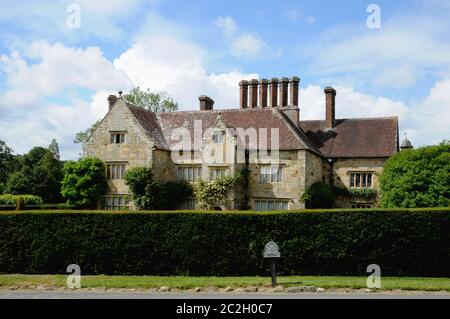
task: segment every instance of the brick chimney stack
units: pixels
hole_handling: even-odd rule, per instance
[[[283,77],[280,82],[279,90],[280,92],[280,101],[279,105],[280,107],[284,107],[288,106],[288,91],[289,79],[285,77]]]
[[[214,100],[209,97],[205,95],[201,95],[203,96],[199,96],[200,106],[200,110],[203,111],[213,110]]]
[[[269,107],[277,107],[278,99],[278,85],[279,81],[278,78],[272,78],[269,82]]]
[[[299,105],[298,101],[299,87],[300,78],[295,76],[291,78],[289,83],[290,91],[290,104],[289,102],[290,107],[298,107]]]
[[[263,108],[267,107],[268,103],[268,80],[266,79],[262,79],[259,84],[259,107]]]
[[[252,79],[249,83],[250,88],[249,97],[249,107],[252,108],[256,108],[258,105],[258,84],[259,84],[258,80],[254,79]]]
[[[109,110],[111,110],[111,109],[117,101],[118,99],[116,95],[109,95],[107,99],[108,100]]]
[[[334,128],[335,122],[335,103],[336,91],[334,88],[330,87],[326,87],[324,91],[325,92],[326,100],[326,126],[329,130],[330,129]]]
[[[244,80],[239,83],[240,89],[240,108],[242,109],[246,109],[248,106],[248,81]]]

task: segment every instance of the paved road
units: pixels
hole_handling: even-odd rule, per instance
[[[286,294],[280,293],[268,294],[270,293],[249,293],[245,294],[229,293],[224,294],[218,293],[205,294],[201,293],[156,293],[134,292],[102,292],[84,291],[80,292],[74,291],[52,291],[9,290],[5,291],[0,291],[0,299],[450,299],[450,294],[432,294],[428,293],[420,294],[401,293],[397,294],[375,293],[302,293],[295,294],[293,293]]]

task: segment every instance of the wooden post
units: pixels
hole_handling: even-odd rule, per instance
[[[277,284],[276,277],[275,262],[275,258],[271,258],[271,271],[272,283],[272,287],[275,287]]]

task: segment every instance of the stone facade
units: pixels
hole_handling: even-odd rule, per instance
[[[279,207],[292,210],[306,208],[300,199],[306,190],[316,182],[322,182],[347,191],[347,195],[338,197],[336,207],[376,207],[377,198],[368,199],[353,190],[362,188],[379,189],[379,175],[389,154],[396,153],[397,119],[375,119],[368,121],[357,119],[351,121],[334,120],[334,101],[335,91],[331,88],[326,89],[326,99],[329,121],[298,121],[298,96],[290,97],[292,106],[273,106],[276,92],[272,87],[279,82],[273,78],[269,85],[270,98],[267,104],[267,83],[263,81],[261,86],[265,91],[257,96],[254,81],[250,87],[251,99],[244,98],[249,92],[246,81],[241,82],[241,109],[217,111],[213,110],[214,101],[206,96],[200,98],[200,112],[182,112],[157,114],[140,109],[125,102],[121,99],[110,99],[110,110],[90,138],[83,146],[83,156],[96,156],[107,164],[109,189],[107,197],[129,197],[130,193],[122,178],[124,171],[136,167],[151,167],[156,181],[176,181],[183,170],[194,168],[202,180],[209,180],[222,168],[227,176],[235,176],[245,169],[249,171],[247,192],[237,192],[231,205],[221,209],[275,209]],[[280,148],[276,158],[261,151],[242,146],[242,142],[237,135],[227,129],[238,128],[277,128],[280,132]],[[185,127],[192,133],[194,125],[190,122],[197,119],[202,120],[203,129],[207,128],[207,132],[201,136],[201,147],[184,150],[174,147],[169,134],[179,127]],[[376,129],[380,132],[391,132],[389,136],[384,136],[383,143],[371,143],[375,145],[381,145],[383,149],[368,148],[362,137],[370,129]],[[110,200],[105,206],[111,210],[123,202]],[[299,94],[295,77],[290,86],[291,92]],[[368,156],[341,156],[347,154],[368,154]],[[267,171],[276,173],[267,180]],[[287,93],[282,90],[280,94],[287,100]],[[350,178],[358,182],[351,186]],[[255,102],[258,96],[260,100],[260,106]],[[250,111],[247,107],[248,103],[253,107]],[[131,201],[128,206],[134,208]],[[356,150],[353,145],[359,145]]]

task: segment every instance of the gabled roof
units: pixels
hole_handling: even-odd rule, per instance
[[[154,113],[127,103],[128,107],[139,123],[144,129],[149,137],[154,140],[155,146],[161,149],[168,150],[174,149],[179,140],[172,139],[172,133],[175,129],[182,128],[186,128],[191,134],[192,141],[194,141],[194,121],[200,121],[202,126],[201,129],[202,134],[208,129],[214,127],[219,116],[227,128],[241,128],[245,130],[253,127],[258,133],[260,129],[266,129],[268,143],[268,148],[270,148],[271,134],[271,128],[278,129],[279,136],[280,150],[299,150],[303,149],[311,151],[321,155],[318,149],[311,143],[303,132],[277,109],[235,109],[221,110],[199,111],[188,111],[172,112]],[[242,146],[244,141],[238,141]]]
[[[193,139],[194,125],[194,121],[201,121],[202,128],[202,132],[213,127],[216,121],[219,116],[227,128],[239,128],[246,130],[253,127],[259,135],[260,129],[265,129],[267,133],[268,146],[270,149],[271,133],[271,128],[278,128],[280,150],[297,150],[304,149],[319,153],[319,152],[310,142],[306,137],[299,134],[299,129],[286,120],[279,110],[275,109],[257,109],[232,109],[222,110],[175,112],[157,113],[156,115],[161,126],[164,137],[171,149],[177,141],[171,140],[171,134],[174,129],[181,127],[188,129],[191,133]],[[244,141],[238,141],[242,146]]]
[[[319,149],[324,156],[328,158],[361,158],[390,157],[398,151],[398,117],[390,117],[388,118],[339,119],[335,121],[335,127],[331,130],[327,129],[325,121],[300,121],[300,126],[309,138]]]
[[[126,103],[131,112],[150,138],[154,141],[157,148],[165,150],[174,150],[179,140],[172,138],[172,132],[179,128],[185,128],[190,132],[192,141],[194,141],[194,126],[196,121],[201,124],[201,134],[215,125],[219,117],[227,128],[241,128],[245,130],[253,127],[257,132],[261,129],[267,129],[268,148],[270,148],[271,128],[278,128],[279,136],[280,150],[308,150],[326,158],[379,158],[390,157],[399,150],[398,129],[398,117],[380,118],[340,119],[335,121],[334,129],[327,129],[325,121],[301,121],[298,126],[289,119],[283,112],[276,108],[232,109],[201,111],[186,111],[155,113],[130,104]],[[199,145],[192,145],[194,149],[198,149]],[[237,141],[242,146],[244,141]]]

